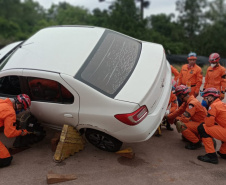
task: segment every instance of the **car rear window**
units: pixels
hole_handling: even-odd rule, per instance
[[[83,82],[104,94],[108,96],[114,98],[121,89],[129,78],[133,71],[136,65],[140,55],[141,49],[141,43],[136,40],[121,34],[107,30],[106,30],[98,43],[87,59],[82,67],[78,72],[75,77],[77,79]]]

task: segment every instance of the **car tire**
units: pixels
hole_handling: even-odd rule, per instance
[[[115,152],[119,150],[120,150],[121,146],[122,146],[122,142],[115,138],[103,132],[97,130],[91,129],[87,129],[85,133],[86,138],[91,144],[100,149],[106,151],[111,152]]]

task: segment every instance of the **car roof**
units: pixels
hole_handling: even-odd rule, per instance
[[[106,29],[97,27],[85,26],[58,26],[56,27],[49,27],[41,30],[32,36],[22,44],[10,58],[7,63],[2,70],[14,69],[16,68],[41,70],[57,72],[66,74],[74,76],[83,64],[99,40]]]

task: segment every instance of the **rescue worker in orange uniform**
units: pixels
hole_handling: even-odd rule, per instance
[[[16,111],[20,111],[25,110],[29,108],[31,104],[31,101],[28,95],[24,94],[20,94],[12,101],[8,98],[4,100],[2,99],[0,99],[0,127],[4,127],[4,132],[5,136],[11,138],[11,137],[24,136],[28,134],[28,131],[24,129],[25,130],[17,130],[15,125],[16,121]],[[9,166],[13,157],[10,154],[8,150],[0,140],[0,168],[3,167]]]
[[[172,80],[172,89],[168,105],[168,107],[165,114],[166,116],[171,114],[178,109],[177,98],[175,94],[173,93],[176,87],[177,83],[173,78]],[[167,119],[165,119],[166,121],[166,129],[172,131],[173,131],[173,129]]]
[[[221,100],[224,99],[226,86],[226,80],[225,82],[226,73],[226,69],[222,66],[219,64],[220,56],[218,53],[212,53],[209,57],[209,61],[211,66],[209,66],[206,73],[204,86],[203,89],[204,90],[211,87],[216,88],[219,92],[220,90],[221,94],[220,98]]]
[[[198,156],[198,159],[202,161],[211,163],[216,164],[218,163],[218,158],[215,149],[214,145],[213,138],[217,138],[215,139],[222,141],[222,143],[220,149],[217,153],[219,154],[221,158],[226,159],[226,104],[222,102],[219,98],[220,96],[220,92],[215,88],[208,88],[204,90],[204,92],[200,95],[203,97],[204,101],[206,101],[209,106],[208,114],[207,115],[203,123],[198,127],[198,131],[200,135],[205,148],[205,150],[207,154],[205,155]]]
[[[179,107],[180,108],[171,114],[166,116],[166,120],[167,118],[170,123],[176,123],[179,119],[183,124],[184,126],[181,133],[183,137],[190,141],[185,147],[187,149],[194,150],[202,146],[199,136],[197,128],[200,124],[202,122],[203,122],[206,116],[207,112],[205,108],[201,104],[193,95],[189,96],[189,88],[183,85],[178,85],[180,86],[177,86],[174,93],[176,94],[177,98],[179,98],[183,104]]]
[[[178,85],[184,85],[188,87],[190,92],[189,91],[189,95],[194,95],[192,96],[197,97],[199,94],[200,87],[202,84],[203,75],[202,74],[202,70],[196,63],[197,57],[196,53],[192,52],[190,53],[189,53],[187,58],[188,62],[188,64],[183,65],[180,72]]]
[[[179,79],[179,74],[180,74],[176,68],[175,68],[171,65],[170,64],[171,68],[171,72],[172,72],[174,76],[174,79],[177,83],[178,77]]]

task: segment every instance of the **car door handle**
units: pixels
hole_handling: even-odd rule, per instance
[[[64,114],[64,117],[69,118],[73,118],[72,114]]]

